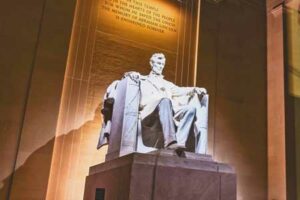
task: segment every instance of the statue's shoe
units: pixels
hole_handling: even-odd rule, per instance
[[[186,149],[185,145],[178,144],[177,141],[173,141],[167,145],[166,148],[166,149],[173,150],[182,150]]]

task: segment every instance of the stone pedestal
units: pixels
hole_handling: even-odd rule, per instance
[[[178,156],[176,152],[168,150],[161,150],[146,154],[134,153],[91,167],[89,174],[86,179],[84,199],[86,200],[103,199],[103,195],[105,200],[236,200],[236,176],[233,170],[229,165],[215,162],[212,160],[211,156],[202,155],[186,152],[182,152]]]

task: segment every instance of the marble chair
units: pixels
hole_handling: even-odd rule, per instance
[[[134,152],[147,153],[162,148],[163,140],[158,119],[147,119],[151,122],[150,126],[141,121],[139,117],[139,109],[140,91],[139,82],[135,81],[128,77],[126,77],[119,81],[113,82],[109,87],[104,98],[106,100],[110,100],[113,105],[112,110],[102,111],[104,115],[104,122],[102,127],[98,145],[99,148],[108,143],[108,151],[106,156],[106,160],[111,160]],[[201,116],[204,120],[203,128],[207,130],[208,104],[208,95],[203,96],[203,104],[201,114]],[[187,141],[187,149],[194,152],[195,144],[199,138],[191,138],[193,139]],[[105,112],[113,112],[107,117],[110,119],[105,119]]]

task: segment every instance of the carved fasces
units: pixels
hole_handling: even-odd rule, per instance
[[[113,109],[114,104],[117,93],[117,86],[119,82],[119,80],[115,80],[117,81],[112,82],[107,89],[103,99],[103,105],[101,111],[101,113],[103,117],[102,127],[100,131],[100,136],[98,142],[97,149],[99,149],[103,146],[107,144],[108,144],[111,130],[111,121],[112,117]]]

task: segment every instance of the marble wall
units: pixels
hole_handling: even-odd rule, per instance
[[[3,2],[0,9],[1,13],[1,27],[0,39],[1,43],[0,52],[0,66],[0,100],[0,169],[0,199],[43,199],[47,190],[48,178],[49,177],[55,131],[59,109],[66,62],[68,52],[75,6],[76,1],[69,1],[63,2],[55,0],[45,1],[30,0],[22,2]]]
[[[285,61],[286,66],[285,70],[286,74],[286,108],[286,143],[287,151],[286,155],[287,161],[287,183],[288,199],[300,199],[300,189],[299,185],[300,181],[300,146],[299,148],[300,140],[300,80],[299,72],[300,66],[300,20],[300,0],[290,0],[285,4],[284,11],[285,19],[284,23],[285,37]]]
[[[237,173],[238,195],[239,200],[267,200],[268,185],[267,136],[267,93],[266,72],[267,68],[266,51],[266,15],[265,6],[262,1],[248,1],[225,0],[218,3],[211,1],[203,1],[201,9],[201,22],[200,43],[197,84],[206,87],[210,95],[209,130],[209,151],[217,161],[228,163],[235,167]]]

